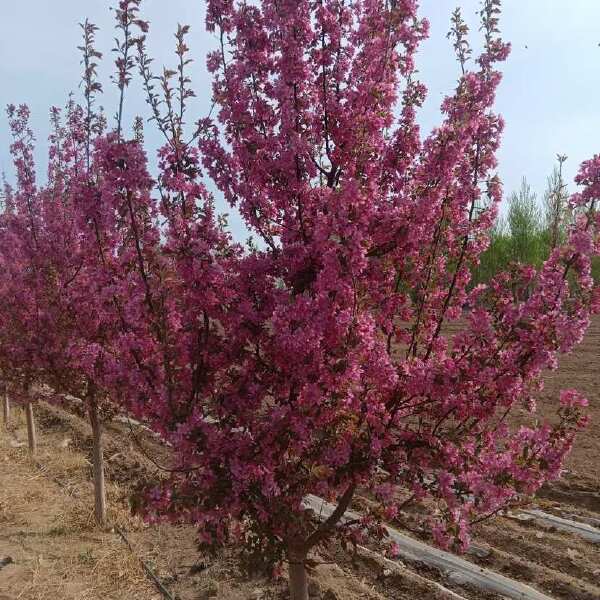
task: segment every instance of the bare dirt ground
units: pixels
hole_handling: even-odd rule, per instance
[[[539,404],[540,413],[554,412],[560,388],[576,388],[588,398],[589,404],[590,423],[585,432],[579,436],[565,466],[567,470],[562,480],[551,486],[554,490],[562,490],[572,494],[572,501],[577,502],[577,497],[582,498],[588,497],[587,505],[600,513],[600,317],[596,317],[581,344],[574,353],[563,358],[558,370],[547,375],[545,379],[545,389]],[[563,499],[560,495],[556,499]]]
[[[157,595],[146,579],[140,565],[114,534],[103,532],[94,527],[88,478],[89,465],[84,455],[60,446],[61,439],[57,436],[44,436],[44,444],[38,458],[46,471],[41,471],[28,456],[26,449],[22,447],[6,432],[1,432],[0,437],[0,559],[10,557],[13,562],[0,570],[0,600],[32,600],[52,598],[79,599],[84,600],[102,598],[155,599]],[[66,487],[61,487],[51,479],[54,473],[58,473]],[[117,488],[111,485],[108,492],[113,504]],[[60,442],[53,447],[49,440]]]
[[[0,431],[0,563],[9,556],[13,562],[0,568],[0,600],[42,600],[158,599],[163,598],[145,573],[141,560],[160,580],[173,597],[182,600],[284,600],[287,596],[285,580],[273,581],[241,572],[233,547],[214,559],[198,555],[194,532],[192,527],[165,525],[148,527],[129,513],[128,497],[139,483],[160,474],[147,454],[160,463],[167,451],[149,438],[144,438],[145,451],[132,442],[128,426],[113,422],[105,433],[110,522],[125,531],[133,550],[126,546],[114,529],[102,532],[93,524],[91,472],[91,430],[85,421],[56,407],[36,406],[40,437],[40,452],[33,462],[23,444],[26,439],[24,420],[18,411],[13,411],[13,431]],[[553,598],[564,600],[600,600],[600,547],[571,534],[501,516],[476,527],[475,544],[486,551],[466,556],[467,560],[532,586]],[[574,387],[585,393],[590,401],[591,424],[579,439],[568,461],[564,478],[545,487],[540,493],[536,505],[549,513],[600,525],[600,319],[595,320],[583,344],[570,356],[564,358],[558,371],[547,375],[545,391],[538,407],[542,416],[555,413],[559,388]],[[423,565],[398,565],[398,569],[366,556],[351,558],[333,546],[311,577],[311,598],[325,600],[438,599],[450,597],[430,582],[441,584],[468,600],[497,600],[501,597],[483,593]]]

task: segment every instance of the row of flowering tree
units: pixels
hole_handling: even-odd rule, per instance
[[[451,34],[461,70],[456,90],[442,103],[442,124],[424,137],[416,121],[427,90],[416,78],[415,55],[429,28],[414,0],[264,0],[249,4],[232,0],[208,0],[206,23],[220,45],[208,58],[218,116],[200,120],[186,139],[186,109],[191,95],[186,26],[177,31],[177,67],[155,76],[144,44],[149,25],[139,17],[140,0],[122,0],[116,13],[119,32],[115,81],[121,94],[113,126],[95,109],[101,86],[96,77],[95,26],[83,23],[84,102],[53,110],[48,182],[37,184],[27,107],[8,107],[17,185],[5,187],[0,227],[0,372],[14,397],[30,406],[40,385],[83,399],[93,425],[97,520],[105,522],[100,415],[104,404],[140,418],[172,446],[170,476],[145,494],[146,516],[195,523],[203,549],[214,549],[235,540],[247,555],[269,565],[289,563],[291,598],[307,599],[306,565],[312,550],[333,539],[354,544],[366,535],[383,535],[382,520],[396,518],[407,504],[421,504],[431,511],[428,522],[438,545],[467,547],[470,523],[494,513],[557,475],[577,431],[584,425],[585,398],[569,389],[557,401],[558,420],[513,428],[508,417],[515,406],[533,412],[541,374],[581,340],[592,312],[600,310],[600,296],[590,277],[590,258],[599,253],[600,156],[582,164],[577,180],[581,190],[569,199],[579,215],[565,240],[539,269],[514,266],[487,285],[471,286],[471,273],[486,245],[503,191],[494,170],[503,122],[492,110],[501,76],[496,67],[510,52],[498,33],[499,0],[482,2],[483,53],[473,61],[460,11],[454,12]],[[139,120],[130,139],[122,122],[127,88],[136,71],[143,82],[153,121],[164,137],[157,176],[150,176]],[[260,241],[243,246],[234,242],[203,183],[208,176]],[[359,521],[341,519],[358,491],[377,500]],[[337,509],[323,522],[303,502],[311,493],[337,502]],[[459,334],[446,334],[445,324],[462,318]]]

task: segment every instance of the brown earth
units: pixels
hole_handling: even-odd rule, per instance
[[[0,600],[35,600],[57,598],[88,600],[99,598],[115,599],[128,598],[141,600],[159,598],[146,579],[140,565],[115,535],[95,528],[91,511],[89,476],[90,466],[84,454],[59,446],[65,437],[57,435],[43,436],[43,443],[38,459],[46,471],[40,470],[16,440],[4,431],[0,435],[0,560],[10,557],[13,562],[0,570]],[[118,491],[116,486],[109,485],[110,506],[118,505],[115,501]],[[58,473],[65,487],[61,487],[49,478]],[[24,439],[21,428],[18,429],[19,439]]]
[[[27,436],[22,415],[14,411],[12,432],[0,431],[0,560],[11,556],[13,563],[0,568],[0,600],[34,600],[52,598],[69,600],[132,599],[157,599],[162,598],[142,568],[141,559],[173,595],[181,600],[221,599],[226,600],[283,600],[287,598],[286,581],[247,576],[239,568],[234,547],[213,558],[198,555],[193,527],[166,525],[148,527],[129,514],[128,497],[138,484],[161,474],[155,463],[166,462],[167,451],[147,436],[134,442],[126,425],[113,422],[105,433],[110,522],[127,531],[133,553],[113,530],[101,531],[93,523],[91,473],[91,430],[85,421],[60,409],[41,404],[36,408],[40,432],[40,453],[32,462],[23,444]],[[500,516],[476,527],[475,544],[488,550],[479,557],[467,554],[466,559],[533,586],[559,600],[600,600],[600,547],[573,535]],[[564,478],[543,488],[536,504],[547,512],[591,522],[600,519],[600,318],[595,319],[582,345],[571,355],[563,358],[559,371],[547,374],[545,390],[539,403],[540,415],[554,415],[560,388],[574,387],[586,394],[590,402],[591,425],[579,438],[566,464]],[[445,575],[418,565],[401,565],[396,569],[366,556],[350,557],[334,546],[318,558],[321,563],[311,577],[311,598],[327,600],[435,599],[444,597],[428,580],[442,584],[470,600],[492,600],[496,597],[449,580]]]
[[[600,512],[600,317],[595,317],[583,341],[571,355],[563,357],[558,370],[545,376],[545,389],[539,404],[539,410],[542,414],[554,412],[560,389],[575,388],[584,394],[589,400],[589,408],[590,422],[586,430],[579,436],[565,465],[567,471],[562,481],[553,487],[573,492],[586,491],[596,495],[596,511]]]

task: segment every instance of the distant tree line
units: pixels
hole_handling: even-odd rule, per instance
[[[542,203],[538,202],[536,193],[532,190],[526,178],[523,178],[520,189],[509,196],[507,214],[499,216],[490,234],[490,246],[482,255],[479,266],[474,270],[474,284],[489,282],[497,273],[504,271],[514,262],[539,268],[548,257],[553,249],[562,244],[566,239],[569,226],[576,217],[576,212],[569,206],[569,194],[563,176],[563,166],[567,156],[557,155],[558,162],[548,180]],[[592,275],[596,282],[600,281],[600,261],[596,259],[592,262]]]

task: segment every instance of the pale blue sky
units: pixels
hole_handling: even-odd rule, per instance
[[[600,0],[504,0],[502,27],[504,37],[513,43],[513,53],[504,67],[505,77],[498,98],[497,108],[504,116],[507,124],[500,156],[500,173],[507,192],[517,188],[523,176],[527,176],[534,189],[542,193],[557,152],[570,156],[565,170],[569,179],[576,173],[578,163],[600,151]],[[103,101],[110,116],[114,111],[114,91],[108,77],[111,72],[112,20],[109,0],[0,0],[0,105],[25,102],[31,107],[33,124],[39,141],[38,157],[44,169],[49,106],[63,104],[70,89],[79,94],[80,58],[75,48],[81,43],[78,23],[87,17],[101,27],[98,37],[98,48],[106,54],[101,75],[107,93]],[[178,22],[191,24],[190,44],[195,60],[192,73],[198,95],[189,113],[194,119],[206,115],[210,105],[210,85],[204,63],[206,51],[214,46],[216,40],[205,32],[203,24],[204,2],[200,0],[145,0],[144,17],[151,21],[149,45],[158,66],[173,58],[173,33]],[[443,94],[452,89],[458,75],[450,44],[445,37],[452,9],[459,4],[472,27],[473,44],[479,43],[477,16],[478,0],[422,0],[422,13],[431,20],[431,35],[419,54],[421,77],[431,92],[419,119],[425,128],[430,129],[439,119],[438,106]],[[126,119],[130,122],[136,114],[146,114],[143,96],[134,85],[127,96]],[[0,169],[10,173],[6,119],[0,120]],[[156,144],[160,140],[147,125],[147,141]],[[232,217],[232,227],[239,236],[242,232],[238,218]]]

